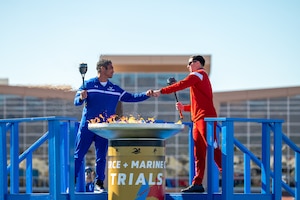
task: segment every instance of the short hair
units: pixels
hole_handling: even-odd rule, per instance
[[[96,68],[99,73],[101,67],[105,67],[107,70],[108,65],[112,64],[112,61],[107,59],[100,59],[97,63],[97,64]]]
[[[194,60],[192,61],[199,61],[202,66],[204,67],[205,63],[205,58],[204,60],[203,56],[199,55],[195,55],[190,57]]]

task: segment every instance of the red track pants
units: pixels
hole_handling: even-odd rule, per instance
[[[205,119],[201,119],[196,122],[194,122],[193,127],[193,132],[194,148],[195,168],[195,175],[193,179],[192,184],[202,184],[203,179],[205,170],[206,158],[207,147],[206,134],[206,122],[203,120]],[[220,171],[222,169],[221,162],[222,154],[220,149],[219,146],[214,151],[214,159]],[[216,140],[216,123],[215,121],[214,136]]]

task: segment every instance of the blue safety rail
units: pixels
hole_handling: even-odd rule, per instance
[[[74,141],[75,122],[75,118],[63,117],[54,117],[22,118],[0,120],[0,146],[1,150],[0,159],[0,186],[0,199],[4,200],[9,199],[62,199],[62,190],[66,190],[67,185],[74,185],[74,181],[70,181],[68,175],[72,173],[72,170],[74,175],[74,167],[69,161],[73,161],[73,155],[69,152],[73,152],[74,145],[69,145],[69,138]],[[32,156],[34,151],[47,141],[48,141],[49,171],[49,194],[32,194]],[[31,123],[34,122],[48,122],[48,131],[41,136],[34,144],[20,155],[19,154],[19,134],[20,124],[25,123]],[[26,178],[26,193],[20,193],[19,184],[19,163],[26,159],[26,168],[25,172]],[[10,136],[10,162],[8,165],[7,154],[7,136]],[[8,188],[8,177],[10,180],[10,185]]]
[[[242,197],[245,200],[251,199],[278,200],[282,200],[282,188],[288,192],[292,196],[299,200],[300,188],[297,180],[300,180],[299,173],[297,167],[300,161],[299,156],[300,149],[288,138],[282,132],[282,126],[283,120],[269,119],[256,119],[234,118],[207,118],[207,140],[208,144],[207,163],[208,166],[213,166],[214,143],[213,132],[213,123],[218,122],[218,126],[221,130],[222,166],[223,171],[222,176],[222,184],[221,199],[237,199]],[[261,125],[261,151],[261,160],[257,157],[240,142],[234,137],[234,123],[257,123]],[[295,167],[295,172],[296,187],[294,188],[289,187],[282,179],[282,144],[284,141],[295,153],[296,162]],[[234,152],[234,147],[238,148],[244,155],[244,193],[234,194],[234,184],[233,180],[234,172],[233,160]],[[261,193],[251,193],[251,174],[250,161],[252,161],[261,168]],[[208,178],[208,198],[212,197],[215,192],[216,178]],[[207,177],[214,177],[217,173],[213,167],[207,167]],[[270,166],[270,159],[272,155],[271,148],[273,146],[273,166]]]
[[[300,189],[298,182],[300,174],[297,168],[300,164],[299,149],[293,142],[282,133],[282,120],[262,119],[226,118],[206,118],[208,134],[207,132],[208,143],[207,166],[214,166],[213,157],[213,151],[215,143],[213,136],[213,123],[217,122],[221,137],[219,141],[223,152],[222,163],[223,166],[221,191],[219,191],[218,182],[219,174],[216,167],[207,167],[207,192],[202,194],[196,194],[170,193],[165,195],[167,200],[175,199],[182,200],[198,199],[209,200],[228,199],[232,200],[240,198],[244,200],[260,199],[269,200],[280,200],[282,195],[282,188],[292,195],[298,200]],[[0,154],[0,199],[7,200],[77,200],[81,199],[98,200],[107,200],[107,193],[102,194],[86,193],[76,193],[74,190],[75,186],[74,179],[74,139],[77,129],[78,123],[71,117],[53,117],[25,118],[0,120],[0,147],[2,150]],[[32,155],[35,150],[46,141],[48,142],[49,169],[49,193],[32,193]],[[234,138],[234,123],[241,122],[258,123],[262,125],[262,159],[260,160],[247,149],[244,145]],[[38,122],[48,122],[48,131],[41,136],[34,144],[19,156],[19,124],[24,123]],[[291,188],[281,180],[281,152],[282,142],[285,142],[295,153],[296,160],[295,165],[295,172],[296,188]],[[233,166],[234,146],[240,149],[244,154],[244,193],[234,193],[233,176],[234,171]],[[250,159],[261,167],[261,193],[251,193],[250,174]],[[26,189],[25,193],[21,193],[19,189],[19,163],[26,159]],[[190,137],[190,182],[193,175],[194,168],[193,153],[193,139]],[[274,166],[270,167],[270,145],[273,141],[274,151]],[[8,165],[7,156],[7,137],[10,133],[10,162]],[[83,187],[84,183],[82,178],[76,187]],[[192,126],[191,123],[184,124],[189,126],[191,135]],[[10,185],[8,189],[8,175],[10,178]]]

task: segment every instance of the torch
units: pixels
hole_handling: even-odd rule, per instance
[[[175,78],[173,77],[167,79],[167,84],[170,85],[171,85],[177,82]],[[178,109],[180,118],[182,121],[183,117],[181,110]],[[177,103],[178,101],[179,103],[178,98],[176,92],[174,92],[175,98]]]
[[[82,77],[82,83],[83,81],[82,86],[84,88],[85,88],[84,79],[85,75],[87,71],[87,64],[85,63],[81,63],[79,67],[79,70]]]

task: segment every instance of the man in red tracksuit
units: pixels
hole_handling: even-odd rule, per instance
[[[204,69],[205,61],[203,57],[199,55],[190,56],[187,67],[189,69],[190,73],[186,78],[171,85],[152,92],[152,96],[158,97],[161,94],[170,94],[183,89],[190,88],[190,105],[183,105],[180,101],[176,105],[177,109],[183,111],[191,111],[191,119],[193,123],[194,156],[195,158],[195,175],[192,182],[192,185],[182,190],[182,192],[203,192],[205,191],[202,185],[204,175],[205,167],[207,146],[206,137],[206,124],[203,118],[210,117],[217,117],[217,114],[213,104],[213,96],[211,84],[208,75]],[[215,149],[214,155],[216,163],[220,171],[222,170],[221,165],[221,151],[219,147]]]

